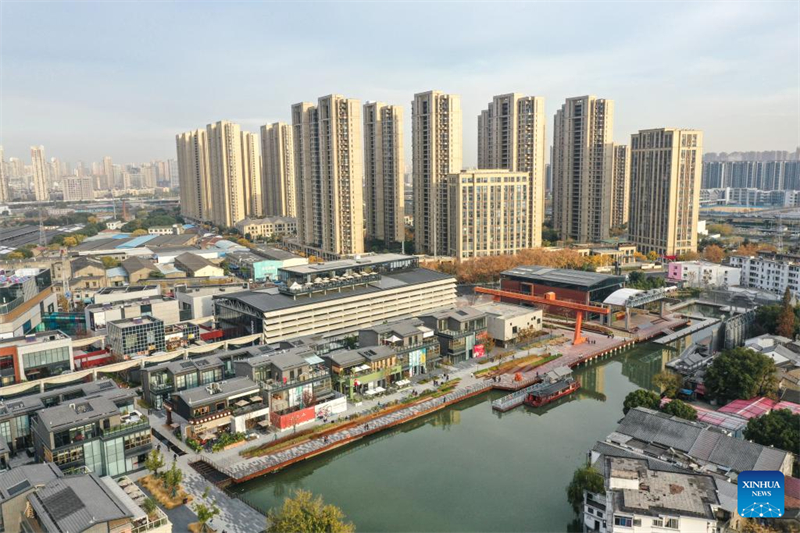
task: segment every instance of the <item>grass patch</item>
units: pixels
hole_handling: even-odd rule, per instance
[[[163,482],[161,478],[156,478],[151,474],[140,479],[140,484],[145,487],[160,504],[167,509],[173,509],[184,504],[184,499],[188,498],[187,503],[191,502],[192,497],[181,488],[179,486],[175,497],[172,497],[170,489],[163,486]]]

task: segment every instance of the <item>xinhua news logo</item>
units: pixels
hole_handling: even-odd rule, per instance
[[[784,475],[777,471],[744,471],[738,475],[738,502],[739,514],[743,517],[769,517],[774,518],[781,517],[784,513]]]

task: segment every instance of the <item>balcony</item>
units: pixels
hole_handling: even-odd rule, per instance
[[[295,379],[284,382],[273,379],[269,379],[261,384],[269,391],[277,391],[320,380],[330,376],[330,372],[326,369],[324,370],[319,370],[303,373]]]
[[[145,415],[141,415],[139,420],[118,425],[105,430],[101,430],[101,436],[105,438],[132,431],[150,427],[149,420]]]
[[[264,402],[259,402],[255,403],[251,403],[245,406],[234,406],[231,411],[233,416],[239,416],[256,411],[268,408],[269,407],[268,403]]]
[[[150,383],[149,388],[150,392],[156,394],[167,392],[172,392],[174,385],[172,382],[162,382],[160,383]]]

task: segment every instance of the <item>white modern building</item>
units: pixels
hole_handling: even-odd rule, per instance
[[[215,319],[227,337],[233,337],[261,333],[266,344],[311,334],[320,334],[327,337],[344,335],[394,319],[421,315],[426,312],[454,306],[456,297],[455,277],[420,267],[416,257],[397,254],[379,254],[351,259],[283,268],[278,271],[278,287],[262,290],[252,290],[215,298]]]
[[[702,288],[711,287],[725,287],[736,286],[740,284],[741,272],[740,268],[721,265],[704,261],[676,261],[669,263],[667,279],[678,282],[682,282],[685,286]]]
[[[734,255],[729,258],[730,266],[741,269],[741,276],[740,283],[743,287],[760,289],[782,295],[788,287],[794,296],[800,296],[800,256],[796,255],[767,252],[760,252],[755,256]]]
[[[515,341],[521,332],[525,330],[536,331],[541,331],[542,325],[543,312],[541,308],[528,307],[498,302],[479,303],[473,306],[486,314],[487,330],[488,334],[498,345],[505,346]]]

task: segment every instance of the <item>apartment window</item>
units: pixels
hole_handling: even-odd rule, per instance
[[[629,517],[614,515],[614,525],[625,527],[633,527],[633,518]]]
[[[665,518],[664,521],[664,525],[663,527],[671,529],[679,529],[679,522],[678,518]]]

